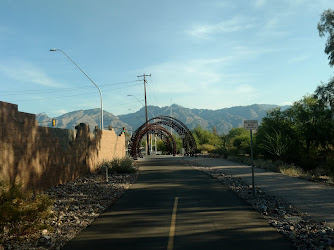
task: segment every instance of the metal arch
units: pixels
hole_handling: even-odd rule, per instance
[[[174,139],[170,133],[164,127],[170,127],[174,129],[179,135],[182,139],[183,146],[186,155],[194,156],[196,154],[197,148],[196,142],[191,132],[186,125],[179,120],[173,117],[165,116],[158,116],[148,120],[148,126],[146,126],[146,123],[142,124],[133,134],[130,141],[128,146],[128,150],[131,156],[135,158],[138,155],[140,155],[140,146],[138,143],[146,133],[149,133],[155,129],[148,129],[148,127],[156,127],[156,131],[160,131],[160,128],[164,128],[164,132],[168,132],[166,137],[170,137]],[[139,141],[139,137],[141,137]],[[149,123],[152,122],[154,123]]]
[[[192,133],[191,132],[186,125],[179,120],[173,117],[165,116],[159,116],[154,118],[150,120],[160,119],[164,125],[171,127],[179,134],[182,139],[183,145],[184,150],[185,148],[185,154],[188,155],[194,156],[196,153],[197,149],[197,145]]]
[[[160,124],[171,127],[179,134],[182,139],[183,145],[183,149],[184,147],[186,151],[185,153],[190,155],[194,155],[197,151],[197,147],[196,142],[190,130],[180,121],[174,118],[168,119],[171,117],[156,117],[160,119],[161,120],[154,123]]]
[[[164,128],[160,126],[154,126],[150,125],[149,127],[142,131],[141,132],[137,138],[137,140],[134,147],[131,148],[136,151],[132,154],[136,159],[136,155],[142,157],[140,147],[141,141],[146,134],[151,132],[154,131],[159,131],[162,137],[167,139],[167,141],[166,145],[169,150],[168,151],[175,156],[176,154],[176,143],[173,137],[169,132],[169,131]]]
[[[158,131],[159,134],[160,132],[161,137],[163,137],[167,139],[167,143],[166,145],[169,150],[169,152],[175,156],[176,154],[176,143],[174,138],[169,131],[165,128],[161,126],[154,124],[149,124],[148,128],[145,125],[145,129],[141,131],[140,132],[133,142],[130,152],[132,157],[137,158],[137,156],[141,156],[140,146],[142,138],[148,133],[152,132],[153,131]]]

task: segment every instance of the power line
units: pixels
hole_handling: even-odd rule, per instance
[[[90,89],[94,87],[92,86],[81,86],[80,89],[76,88],[61,88],[50,90],[26,90],[18,91],[20,90],[10,91],[1,91],[1,93],[9,93],[1,96],[20,95],[34,94],[49,93],[59,92],[66,91],[77,90],[86,89]],[[139,80],[132,80],[134,81],[130,81],[114,83],[99,85],[102,87],[108,87],[116,85],[127,84],[135,82],[142,82]]]
[[[92,94],[91,92],[87,93],[89,92],[85,93],[77,94],[73,95],[59,96],[53,97],[37,98],[30,99],[18,100],[14,100],[17,101],[37,101],[41,100],[58,99],[67,98],[77,96],[91,95]],[[141,84],[139,83],[125,87],[118,88],[114,88],[109,90],[104,90],[104,92],[108,92],[119,89],[127,88]]]
[[[129,102],[127,103],[121,103],[114,105],[104,106],[107,107],[111,107],[118,106],[122,106],[128,104],[133,104],[138,102]]]
[[[155,99],[158,106],[160,106],[158,99],[157,99],[155,91],[153,81],[151,77],[150,79],[151,83],[151,87],[153,91],[151,92],[153,92],[153,96]]]

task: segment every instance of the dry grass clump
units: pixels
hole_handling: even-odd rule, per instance
[[[313,175],[303,169],[292,164],[288,164],[283,162],[279,160],[274,162],[272,160],[256,159],[258,160],[254,160],[254,166],[271,171],[281,173],[285,175],[293,177],[297,177],[309,180],[313,180]],[[250,157],[240,156],[228,156],[228,160],[234,161],[247,165],[252,165],[252,161]]]
[[[43,229],[48,227],[42,223],[42,220],[50,216],[51,214],[51,207],[54,201],[46,195],[41,195],[43,194],[36,195],[29,191],[22,191],[21,185],[15,185],[11,186],[1,181],[0,182],[0,244],[6,238],[17,238],[25,235],[34,233],[42,229]]]

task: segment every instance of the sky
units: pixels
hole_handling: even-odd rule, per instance
[[[326,39],[318,36],[317,25],[324,10],[334,7],[333,0],[177,0],[162,1],[152,0],[99,0],[95,1],[81,0],[60,0],[56,1],[40,0],[0,0],[0,101],[18,104],[19,111],[36,114],[44,113],[53,118],[74,110],[101,108],[100,94],[93,82],[100,88],[103,98],[103,109],[116,115],[131,113],[143,107],[144,99],[143,77],[136,77],[144,74],[151,75],[146,77],[147,105],[166,106],[177,104],[188,108],[215,109],[256,104],[266,104],[289,105],[312,93],[321,82],[326,83],[333,75],[333,69],[328,64],[328,59],[324,51]],[[64,51],[50,51],[54,48]]]

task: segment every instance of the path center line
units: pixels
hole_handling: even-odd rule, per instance
[[[167,250],[172,250],[174,245],[175,228],[176,218],[177,209],[178,203],[178,197],[175,197],[174,205],[173,210],[171,222],[169,235],[169,239],[168,243]]]

